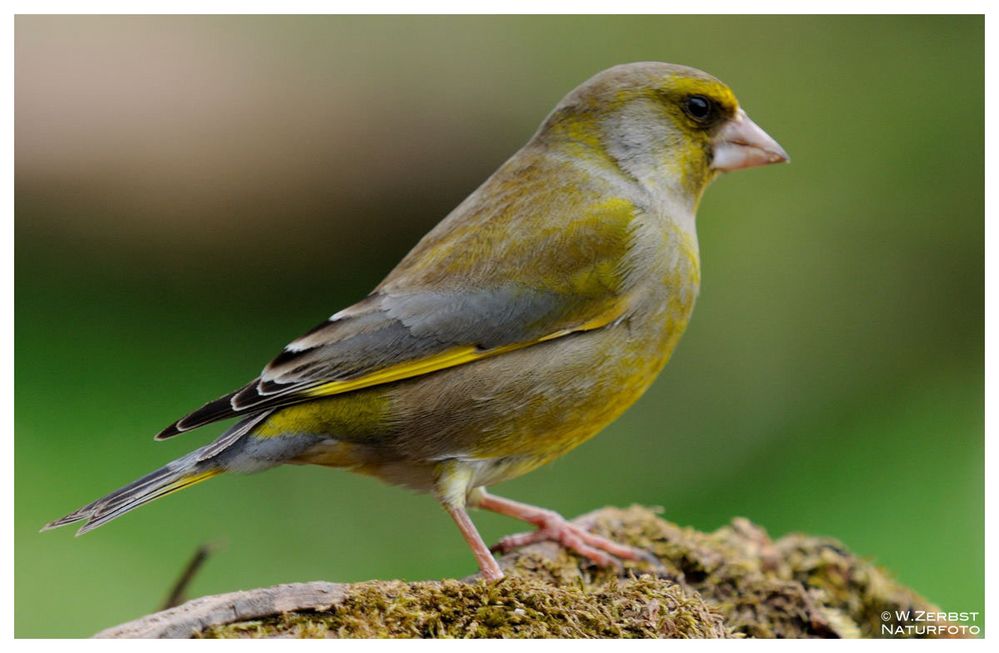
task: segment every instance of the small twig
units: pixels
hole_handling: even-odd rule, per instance
[[[218,547],[212,544],[203,544],[198,547],[169,593],[160,610],[166,610],[177,606],[185,601],[185,595],[187,590],[197,573],[201,568],[209,556],[216,551]]]

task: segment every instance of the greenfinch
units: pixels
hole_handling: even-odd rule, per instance
[[[786,152],[747,116],[726,84],[699,70],[656,61],[613,66],[584,82],[559,102],[530,140],[428,234],[365,299],[338,312],[285,347],[251,382],[180,419],[155,437],[165,439],[219,420],[241,418],[215,441],[46,526],[50,528],[84,520],[83,534],[153,500],[225,472],[253,472],[288,463],[344,468],[432,494],[455,521],[486,579],[499,579],[503,574],[466,512],[471,507],[494,511],[535,525],[536,531],[501,539],[502,550],[540,540],[552,540],[602,566],[643,557],[642,552],[595,535],[550,511],[491,495],[485,488],[524,474],[570,451],[612,422],[644,393],[671,356],[691,317],[701,280],[695,214],[704,189],[721,172],[786,161]]]

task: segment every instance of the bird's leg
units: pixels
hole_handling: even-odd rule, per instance
[[[537,525],[537,531],[503,537],[491,550],[504,553],[518,547],[541,541],[551,540],[601,566],[622,566],[618,559],[643,560],[660,564],[652,555],[643,550],[621,544],[589,532],[584,528],[566,520],[556,512],[488,494],[480,487],[470,497],[474,506]]]
[[[474,469],[458,460],[446,460],[437,465],[435,472],[434,488],[436,495],[442,506],[454,520],[465,540],[471,549],[480,569],[481,576],[487,580],[497,580],[503,578],[503,574],[495,559],[471,520],[466,510],[469,496],[469,491],[474,475]]]
[[[472,550],[480,569],[481,576],[487,580],[497,580],[503,578],[503,574],[495,559],[478,532],[464,508],[445,505],[445,509],[456,523],[464,538]]]

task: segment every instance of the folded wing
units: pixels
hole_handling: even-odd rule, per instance
[[[258,378],[243,387],[203,406],[161,432],[156,439],[164,439],[215,421],[410,378],[503,353],[573,333],[602,327],[622,316],[625,305],[621,298],[608,297],[585,319],[577,317],[579,310],[567,310],[566,298],[547,292],[510,287],[495,292],[452,295],[434,292],[400,296],[376,294],[335,315],[285,347]]]
[[[579,332],[600,328],[621,318],[627,310],[625,255],[630,245],[633,206],[619,202],[579,212],[579,217],[542,232],[542,236],[527,242],[490,233],[484,238],[482,232],[496,228],[497,217],[480,230],[456,234],[446,221],[430,234],[372,295],[335,315],[291,343],[250,384],[205,405],[160,432],[158,440],[225,418],[253,415],[266,410],[420,376]],[[470,257],[467,252],[480,247],[511,247],[510,243],[520,243],[517,251]],[[444,245],[437,230],[449,229]],[[503,232],[513,230],[516,225],[505,225]]]

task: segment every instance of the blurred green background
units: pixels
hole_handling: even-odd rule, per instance
[[[751,116],[792,153],[793,165],[729,174],[708,190],[699,215],[704,287],[688,333],[660,380],[634,408],[597,438],[553,465],[500,487],[499,493],[574,515],[607,504],[661,504],[672,521],[711,530],[742,514],[780,535],[793,530],[833,535],[948,610],[983,609],[984,191],[983,187],[984,23],[982,17],[600,17],[20,17],[16,21],[16,635],[81,636],[156,609],[197,544],[224,542],[191,589],[196,596],[289,581],[459,577],[474,571],[473,558],[448,518],[431,499],[326,468],[288,468],[248,477],[224,477],[152,505],[79,540],[67,530],[39,535],[39,526],[211,439],[221,426],[155,445],[150,437],[173,419],[251,378],[289,339],[367,293],[415,242],[528,138],[559,97],[602,68],[633,60],[664,60],[701,67],[731,84]],[[509,519],[477,514],[487,541],[521,528]]]

